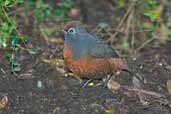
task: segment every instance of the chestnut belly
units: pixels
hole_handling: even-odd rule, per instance
[[[122,64],[122,60],[121,62],[120,59],[98,59],[100,58],[96,59],[81,58],[78,60],[70,62],[70,64],[68,64],[69,69],[75,74],[82,78],[88,78],[97,79],[102,78],[108,75],[108,74],[112,74],[116,72],[118,70],[120,70],[120,65],[118,64]]]

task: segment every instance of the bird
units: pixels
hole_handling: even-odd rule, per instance
[[[105,77],[108,75],[114,75],[117,71],[128,70],[128,66],[126,61],[120,58],[113,47],[107,43],[102,39],[93,34],[89,33],[85,28],[80,22],[81,21],[71,21],[67,23],[66,23],[61,31],[63,32],[64,36],[64,44],[63,55],[65,64],[68,69],[74,74],[78,76],[82,79],[100,79]]]

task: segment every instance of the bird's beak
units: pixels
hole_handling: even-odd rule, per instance
[[[61,32],[65,34],[68,33],[62,28],[61,28],[57,30],[59,31],[57,32]]]

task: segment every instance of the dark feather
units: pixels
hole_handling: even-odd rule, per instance
[[[101,39],[100,39],[93,35],[89,34],[89,38],[92,38],[92,43],[89,43],[93,46],[90,46],[89,51],[90,56],[97,58],[119,58],[119,56],[116,52],[112,47],[112,46],[108,44]]]

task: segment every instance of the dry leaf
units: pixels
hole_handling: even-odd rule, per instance
[[[0,109],[3,109],[7,106],[8,102],[8,97],[7,96],[3,96],[3,97],[0,101]]]
[[[163,23],[160,28],[159,27],[157,31],[158,37],[157,38],[161,44],[166,44],[168,37],[168,29]]]
[[[121,86],[120,84],[113,79],[110,79],[107,84],[108,89],[112,90],[116,90],[115,91],[119,89]]]
[[[94,83],[92,82],[87,85],[91,87],[94,86]]]
[[[75,17],[79,16],[81,11],[80,8],[72,8],[69,13],[69,16],[74,17]]]
[[[114,111],[111,109],[105,109],[105,112],[108,114],[114,114]]]
[[[44,60],[42,61],[51,65],[55,65],[57,67],[64,68],[65,64],[64,65],[64,60],[59,58],[56,58],[52,59],[41,59]]]
[[[168,80],[167,83],[167,89],[170,95],[171,93],[171,80]]]

